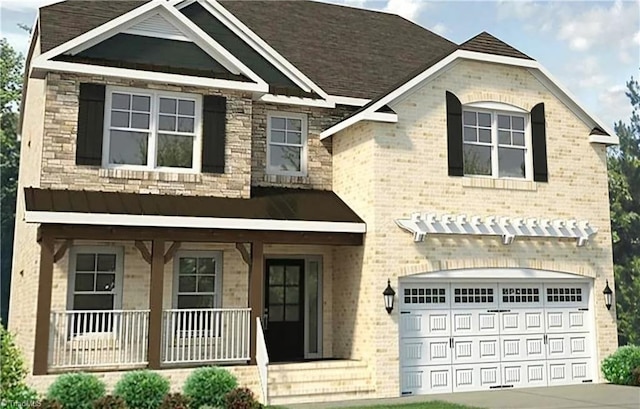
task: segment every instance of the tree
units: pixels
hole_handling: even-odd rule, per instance
[[[23,56],[12,48],[4,37],[0,42],[0,198],[0,314],[2,321],[6,322],[8,314],[8,304],[11,273],[11,267],[14,229],[19,157],[20,144],[17,137],[18,111],[22,90]]]
[[[640,345],[640,86],[637,80],[632,79],[628,82],[626,95],[630,100],[633,109],[629,125],[620,121],[615,125],[615,130],[620,139],[620,145],[612,150],[608,158],[610,199],[614,262],[614,270],[616,281],[616,300],[618,320],[618,333],[619,343]]]

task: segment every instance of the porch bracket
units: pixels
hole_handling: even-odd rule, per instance
[[[68,239],[61,245],[55,253],[53,259],[54,263],[56,263],[61,259],[63,258],[67,251],[73,244],[73,240]]]
[[[249,249],[250,244],[246,243],[236,243],[236,248],[242,257],[242,258],[246,264],[247,264],[250,268],[252,264],[251,255]]]
[[[181,246],[181,242],[177,241],[174,241],[170,247],[164,255],[164,264],[166,264],[171,261]]]
[[[149,264],[151,264],[152,259],[151,254],[148,249],[144,243],[144,242],[136,240],[135,242],[135,246],[138,250],[145,261]]]

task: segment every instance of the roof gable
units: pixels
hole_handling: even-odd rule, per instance
[[[458,49],[463,50],[510,57],[534,60],[532,58],[485,31],[461,44]]]

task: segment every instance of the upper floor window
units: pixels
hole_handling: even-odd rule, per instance
[[[506,112],[483,110],[469,108],[463,110],[463,138],[464,174],[505,178],[511,178],[530,179],[532,175],[531,144],[528,129],[528,119],[526,115]]]
[[[107,167],[123,167],[137,169],[169,169],[173,171],[200,171],[201,147],[200,129],[201,113],[201,97],[197,95],[116,88],[108,88],[105,102],[105,134],[103,154],[103,165]]]
[[[299,114],[275,112],[268,115],[267,138],[267,173],[296,176],[302,176],[306,175],[307,155],[307,118],[305,114]]]

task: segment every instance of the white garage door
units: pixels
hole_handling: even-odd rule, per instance
[[[592,381],[593,333],[589,305],[590,284],[584,281],[556,282],[501,281],[497,282],[439,282],[431,280],[401,282],[400,297],[400,357],[402,394],[421,394],[581,383]]]

